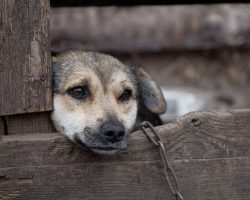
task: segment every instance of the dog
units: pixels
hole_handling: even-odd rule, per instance
[[[139,67],[129,67],[125,65],[117,59],[109,55],[93,52],[77,51],[69,51],[59,54],[52,58],[53,76],[53,101],[54,109],[51,114],[51,118],[55,128],[59,132],[65,135],[72,141],[78,145],[100,154],[108,154],[113,153],[120,149],[126,149],[128,144],[128,136],[138,125],[141,121],[148,121],[155,125],[160,125],[161,121],[158,114],[164,113],[166,109],[166,103],[160,88],[148,73]]]

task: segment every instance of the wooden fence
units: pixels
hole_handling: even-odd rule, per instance
[[[29,199],[33,200],[50,199],[87,199],[92,200],[133,199],[175,199],[171,195],[165,180],[158,149],[139,131],[131,135],[129,148],[112,156],[99,156],[80,149],[70,142],[62,135],[54,132],[49,119],[49,113],[52,109],[52,77],[50,61],[50,53],[49,14],[50,4],[49,0],[1,0],[0,5],[0,62],[0,193],[0,199]],[[157,128],[164,140],[170,162],[176,172],[184,198],[188,200],[204,199],[209,200],[250,200],[250,110],[237,110],[239,111],[215,112],[194,112],[180,118],[174,122]],[[51,0],[51,6],[64,6],[67,4],[60,3],[55,0]],[[114,4],[114,1],[106,1],[105,5]],[[102,4],[98,1],[93,1],[95,5]],[[160,4],[168,1],[156,1]],[[76,4],[81,1],[70,1]],[[121,1],[118,5],[126,5]],[[149,5],[149,0],[143,2]],[[134,4],[141,4],[141,0]]]
[[[98,156],[89,152],[79,149],[60,134],[43,134],[3,136],[0,142],[0,199],[66,199],[91,199],[95,200],[140,199],[146,200],[159,199],[175,199],[171,194],[164,178],[163,169],[160,159],[158,150],[145,136],[143,132],[139,131],[131,135],[129,148],[112,156]],[[157,128],[164,141],[170,162],[177,175],[183,195],[186,200],[216,199],[221,200],[249,200],[250,194],[250,110],[240,110],[239,111],[217,112],[194,112],[180,118],[175,122]]]

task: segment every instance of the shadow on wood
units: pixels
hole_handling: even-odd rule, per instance
[[[21,199],[91,199],[95,200],[108,199],[144,199],[148,200],[157,199],[173,199],[165,180],[158,150],[145,136],[140,130],[131,135],[129,148],[111,156],[101,156],[79,149],[60,134],[43,134],[2,136],[0,142],[0,199],[6,198]],[[188,200],[206,199],[213,200],[245,200],[249,199],[250,193],[250,114],[249,110],[241,110],[226,112],[196,112],[183,116],[173,123],[158,127],[157,129],[164,140],[170,162],[176,172],[184,198]]]

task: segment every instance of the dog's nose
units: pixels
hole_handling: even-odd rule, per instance
[[[102,134],[105,138],[107,140],[113,143],[121,141],[123,137],[125,134],[125,129],[123,125],[121,123],[117,122],[105,122],[101,127],[101,136]]]

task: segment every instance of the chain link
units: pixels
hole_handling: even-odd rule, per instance
[[[162,163],[163,164],[165,177],[172,194],[174,195],[177,200],[184,200],[184,199],[181,194],[180,191],[179,185],[175,174],[173,170],[168,161],[166,151],[164,146],[163,141],[160,136],[155,129],[152,124],[146,121],[145,121],[140,124],[141,131],[142,130],[149,140],[155,145],[159,147],[159,150]],[[148,130],[150,130],[151,133],[153,133],[153,137],[149,132]],[[171,183],[170,178],[172,178],[172,182]]]

